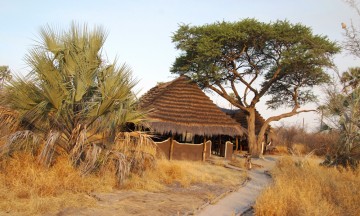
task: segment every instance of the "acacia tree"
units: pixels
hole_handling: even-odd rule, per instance
[[[200,26],[180,25],[178,30],[174,34],[172,39],[178,50],[183,51],[173,64],[170,72],[187,75],[197,82],[200,87],[210,89],[215,92],[246,113],[248,124],[248,138],[251,155],[261,155],[261,146],[267,128],[270,122],[275,121],[304,112],[309,112],[314,110],[300,110],[301,105],[315,100],[316,96],[311,89],[315,86],[329,81],[329,76],[325,73],[324,68],[333,66],[332,56],[339,51],[339,47],[324,36],[313,34],[310,28],[299,24],[292,24],[287,21],[278,21],[270,23],[265,23],[252,19],[245,19],[238,22],[219,22]],[[265,120],[258,135],[255,132],[255,107],[265,95],[270,96],[266,103],[269,108],[276,109],[280,107],[290,107],[291,111],[272,116]],[[231,93],[235,94],[235,98],[231,97]]]

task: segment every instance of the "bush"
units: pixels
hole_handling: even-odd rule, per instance
[[[302,129],[296,126],[291,126],[289,127],[283,127],[275,128],[274,131],[275,134],[274,143],[281,152],[291,152],[301,154],[306,154],[312,151],[318,156],[322,156],[335,153],[340,142],[339,140],[340,134],[335,130],[331,131],[313,132],[306,132]]]

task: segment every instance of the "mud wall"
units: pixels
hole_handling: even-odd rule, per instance
[[[158,147],[161,151],[165,157],[165,158],[170,159],[170,138],[166,140],[161,142],[154,142],[156,143]]]
[[[203,143],[199,144],[180,143],[174,140],[173,142],[173,146],[172,159],[177,160],[184,160],[201,161],[203,157],[204,144]],[[165,157],[165,158],[170,159],[170,152],[171,146],[170,139],[169,139],[162,142],[156,142],[160,150],[164,153]],[[211,154],[211,142],[210,140],[205,143],[206,147],[205,154],[205,159],[209,158]]]

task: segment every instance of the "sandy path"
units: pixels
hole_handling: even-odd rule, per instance
[[[271,170],[275,165],[276,161],[276,157],[270,156],[266,156],[265,159],[253,159],[252,162],[260,165],[264,167],[250,170],[248,173],[250,180],[243,186],[236,191],[228,195],[213,205],[209,205],[195,215],[202,216],[223,216],[240,215],[247,210],[254,204],[257,197],[260,193],[271,181],[271,177],[264,172]]]

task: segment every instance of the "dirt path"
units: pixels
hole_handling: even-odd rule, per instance
[[[266,156],[265,159],[253,159],[252,162],[262,166],[261,168],[252,169],[252,170],[248,172],[249,177],[249,181],[243,186],[236,191],[228,195],[213,205],[209,205],[195,215],[202,216],[222,216],[241,215],[250,208],[254,204],[257,197],[264,188],[271,182],[271,177],[265,172],[272,169],[275,165],[276,161],[276,157],[270,156]],[[249,215],[252,215],[250,211]]]
[[[239,186],[232,187],[215,184],[202,184],[198,183],[185,188],[183,187],[173,185],[164,191],[160,192],[136,191],[129,191],[123,190],[106,193],[92,193],[90,198],[97,200],[95,207],[82,207],[65,208],[54,214],[47,214],[47,216],[86,216],[109,215],[128,215],[145,216],[152,215],[156,216],[183,215],[192,215],[199,207],[209,202],[213,199],[230,190],[235,190]]]

